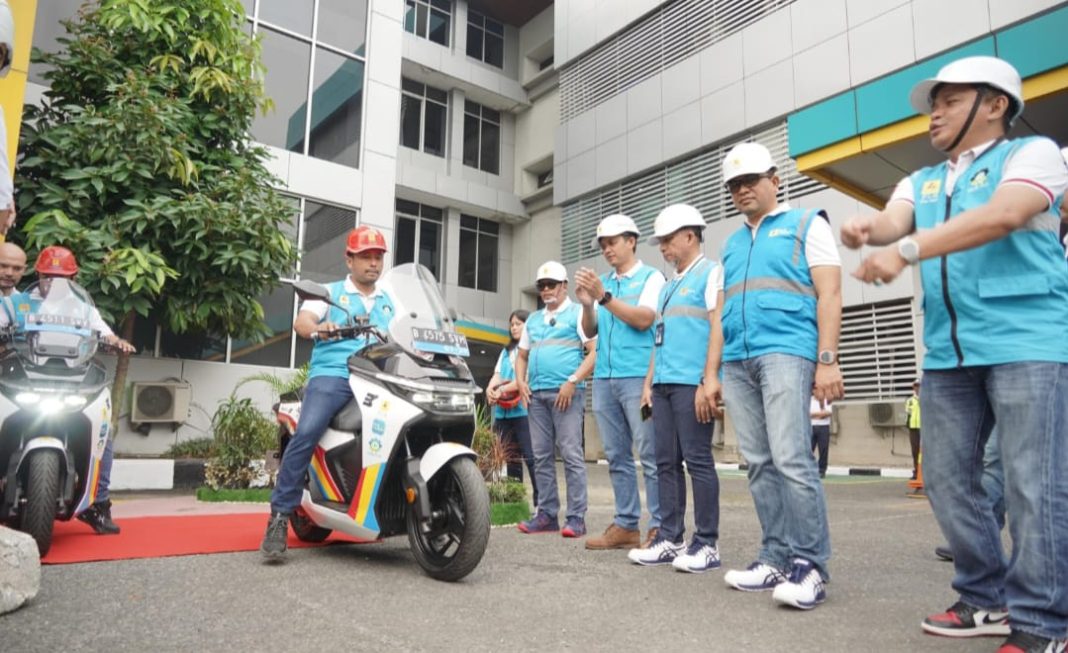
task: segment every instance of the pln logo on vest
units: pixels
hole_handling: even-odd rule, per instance
[[[941,187],[941,180],[931,180],[925,182],[921,188],[921,193],[920,202],[924,203],[937,201],[938,199]]]
[[[780,227],[771,230],[768,234],[768,238],[774,238],[788,236],[792,236],[792,230],[788,228],[784,228]]]
[[[343,306],[348,306],[350,302],[348,295],[341,295],[338,299],[338,303]]]
[[[984,168],[975,173],[969,180],[968,191],[970,192],[984,188],[987,186],[989,173],[988,169]]]

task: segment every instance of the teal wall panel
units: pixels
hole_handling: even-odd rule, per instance
[[[1024,78],[1028,77],[1068,64],[1068,6],[1022,24],[1003,30],[996,35],[998,55],[1013,64]]]
[[[857,135],[857,116],[855,99],[853,90],[841,94],[797,112],[788,116],[789,153],[792,158],[799,154],[817,149],[825,145]]]

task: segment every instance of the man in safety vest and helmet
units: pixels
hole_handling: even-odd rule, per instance
[[[722,399],[734,422],[740,450],[747,461],[749,485],[763,533],[760,550],[748,568],[728,571],[723,578],[729,586],[744,591],[771,591],[774,601],[801,609],[812,609],[825,600],[831,550],[825,498],[816,461],[811,453],[810,405],[812,396],[822,402],[841,398],[844,391],[837,355],[841,316],[841,265],[838,249],[824,211],[794,209],[778,202],[779,179],[776,165],[768,149],[759,143],[740,143],[727,154],[722,165],[724,182],[735,206],[746,219],[722,246],[723,279],[715,309],[703,386],[713,407]]]
[[[1009,635],[999,652],[1064,651],[1068,634],[1068,474],[1063,473],[1068,449],[1068,275],[1058,237],[1058,205],[1068,185],[1068,173],[1055,142],[1043,137],[1006,138],[1007,130],[1023,111],[1022,81],[1014,67],[1002,59],[983,56],[956,60],[913,88],[910,99],[917,112],[930,115],[929,139],[947,160],[915,172],[901,181],[879,214],[852,218],[843,225],[840,238],[845,246],[886,245],[866,258],[853,274],[864,282],[891,282],[909,265],[918,267],[924,290],[924,339],[926,350],[920,398],[924,414],[922,449],[925,486],[936,517],[954,556],[955,576],[951,585],[960,598],[953,606],[922,621],[925,632],[948,636]],[[999,526],[982,483],[984,448],[997,422],[1013,553],[1007,562],[1001,553]]]
[[[345,262],[350,274],[344,279],[327,285],[332,301],[344,309],[316,300],[303,302],[293,327],[299,336],[315,341],[311,357],[307,384],[297,429],[284,452],[275,487],[271,496],[271,514],[260,550],[269,559],[279,559],[286,553],[289,516],[300,504],[305,477],[315,446],[331,420],[353,397],[349,382],[347,359],[366,343],[363,339],[330,340],[330,335],[352,317],[367,317],[371,325],[385,333],[394,314],[392,299],[375,285],[382,272],[387,247],[384,235],[373,227],[362,225],[350,232],[347,239]]]

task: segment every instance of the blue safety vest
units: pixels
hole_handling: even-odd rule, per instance
[[[514,349],[510,351],[506,348],[501,351],[498,361],[497,373],[501,380],[506,381],[514,381],[516,378],[513,361],[513,357],[518,352]],[[494,419],[508,419],[528,416],[528,410],[519,402],[514,408],[509,409],[505,409],[498,405],[494,406]]]
[[[744,225],[728,238],[723,248],[724,284],[724,301],[721,318],[724,341],[722,362],[743,360],[773,353],[789,354],[816,361],[818,345],[817,298],[805,252],[805,240],[812,221],[824,212],[792,209],[763,218],[754,237],[749,226]]]
[[[920,267],[923,286],[925,369],[944,369],[1025,361],[1068,362],[1068,275],[1058,237],[1058,200],[1051,207],[1003,238],[969,250],[922,261]],[[931,229],[962,213],[988,203],[1002,179],[1005,163],[1013,153],[1036,137],[996,142],[957,176],[952,192],[946,194],[947,163],[922,169],[910,175],[915,199],[915,224],[918,229]]]
[[[662,329],[662,344],[654,346],[655,357],[653,375],[653,384],[668,384],[699,385],[703,374],[710,331],[709,308],[705,300],[705,293],[710,273],[716,264],[702,258],[681,277],[665,284],[660,293],[657,321],[652,330]]]
[[[603,306],[598,306],[597,352],[594,373],[594,379],[644,377],[647,373],[653,346],[654,331],[651,327],[640,331],[632,327]],[[611,293],[614,299],[636,307],[647,281],[658,272],[655,268],[642,264],[631,276],[618,277],[613,273],[604,274],[601,278],[605,290]]]
[[[368,344],[374,337],[368,336],[359,338],[328,341],[316,341],[313,348],[310,363],[309,378],[318,376],[349,377],[347,359],[354,353]],[[346,325],[350,314],[353,318],[369,315],[360,296],[357,292],[348,293],[345,289],[345,280],[327,284],[332,301],[343,308],[330,306],[325,319],[340,326]],[[375,296],[373,306],[369,316],[369,323],[383,332],[387,332],[394,313],[394,307],[389,297],[384,292]]]
[[[545,323],[545,309],[539,310],[530,315],[526,323],[530,347],[528,358],[528,382],[531,390],[556,390],[565,383],[570,375],[575,373],[584,358],[583,345],[578,330],[581,313],[581,307],[573,302],[565,309],[555,314],[550,323]]]

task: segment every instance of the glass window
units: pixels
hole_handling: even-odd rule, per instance
[[[491,292],[497,292],[499,224],[492,221],[470,216],[461,216],[458,280],[460,286]]]
[[[468,14],[467,37],[467,55],[474,58],[499,68],[503,68],[504,29],[503,24],[475,11],[469,10]]]
[[[311,36],[313,20],[313,0],[259,0],[259,21],[264,22],[306,36]]]
[[[262,60],[266,70],[265,83],[266,94],[274,101],[274,108],[265,115],[257,111],[252,127],[252,137],[259,142],[304,154],[304,137],[307,108],[307,89],[310,69],[311,45],[262,27]]]
[[[316,49],[315,73],[312,97],[312,108],[309,155],[353,167],[358,167],[359,157],[360,132],[364,62],[354,59],[346,58],[320,47]]]
[[[415,149],[421,149],[426,152],[441,157],[445,157],[445,136],[447,129],[447,92],[410,80],[402,78],[401,119],[401,145]]]
[[[444,211],[438,208],[398,199],[396,203],[396,225],[394,249],[394,263],[398,265],[415,261],[427,267],[437,279],[441,279],[441,253],[444,229]]]
[[[356,214],[352,210],[305,200],[304,235],[301,251],[300,278],[325,283],[333,282],[343,278],[348,272],[345,263],[345,244],[348,233],[355,226]]]
[[[500,113],[472,102],[465,102],[463,163],[468,166],[474,167],[493,174],[499,174],[500,159]]]
[[[367,5],[366,1],[354,2],[350,0],[319,0],[317,40],[342,50],[362,57],[364,52],[366,33]]]
[[[258,298],[264,310],[264,320],[271,332],[263,341],[257,342],[250,340],[232,340],[230,362],[246,364],[282,367],[289,367],[292,335],[292,326],[294,319],[294,292],[290,286],[284,285]]]
[[[406,9],[404,21],[404,27],[405,31],[448,47],[451,16],[451,0],[406,0]]]

